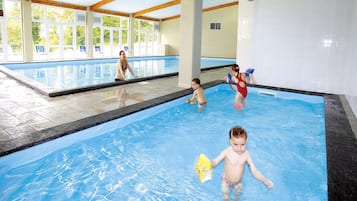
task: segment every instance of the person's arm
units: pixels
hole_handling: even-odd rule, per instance
[[[219,155],[220,156],[218,156],[213,160],[211,160],[211,166],[214,167],[216,166],[226,157],[227,149],[223,150]]]
[[[196,89],[193,93],[193,94],[192,98],[187,99],[187,102],[190,103],[195,103],[196,97],[197,99],[197,94]]]
[[[248,155],[247,162],[254,177],[266,185],[269,189],[273,188],[273,182],[272,182],[268,179],[263,176],[256,168],[253,162],[249,153],[247,153]]]
[[[232,80],[231,78],[233,84],[239,83],[238,82],[238,81],[237,77],[233,74],[232,76]]]
[[[137,78],[137,77],[130,66],[128,62],[127,64],[128,68],[130,73],[131,73],[133,77]]]

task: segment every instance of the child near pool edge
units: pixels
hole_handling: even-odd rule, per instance
[[[200,108],[207,105],[207,101],[206,100],[204,91],[201,85],[201,82],[199,78],[194,78],[193,80],[192,78],[191,86],[194,91],[193,94],[192,98],[187,99],[186,102],[188,103],[195,104],[197,100],[198,102],[198,107]]]
[[[247,85],[247,83],[245,73],[240,73],[240,69],[239,65],[235,64],[231,67],[232,74],[231,79],[230,81],[228,77],[227,83],[228,82],[230,83],[228,84],[235,83],[237,90],[234,101],[234,108],[238,110],[240,110],[244,108],[246,104],[245,101],[246,98],[248,94]]]
[[[245,163],[248,164],[251,172],[255,178],[265,184],[268,189],[273,188],[273,182],[263,176],[256,168],[250,155],[246,149],[247,142],[248,142],[246,130],[240,126],[236,126],[231,128],[229,132],[230,146],[225,149],[213,160],[211,160],[211,166],[214,167],[218,165],[224,159],[224,171],[222,177],[222,186],[223,200],[229,200],[230,194],[231,189],[234,189],[235,200],[238,200],[242,189],[242,179],[244,171]]]

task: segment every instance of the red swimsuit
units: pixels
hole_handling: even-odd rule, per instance
[[[243,80],[241,76],[243,75],[239,74],[237,78],[238,82],[236,83],[237,89],[243,97],[247,97],[247,90],[246,81]],[[245,86],[243,87],[242,88],[239,84],[239,82],[243,82]]]

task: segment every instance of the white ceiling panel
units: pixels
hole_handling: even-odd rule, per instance
[[[121,12],[129,13],[133,13],[162,4],[172,1],[170,0],[116,0],[103,6],[101,8],[108,10],[113,10]]]
[[[181,13],[181,5],[177,5],[173,6],[162,9],[152,12],[142,15],[146,17],[157,18],[161,19],[173,16],[180,15]]]
[[[235,2],[237,1],[231,0],[203,0],[203,8],[208,8],[216,6],[225,4]]]

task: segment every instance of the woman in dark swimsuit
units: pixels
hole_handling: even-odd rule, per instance
[[[120,57],[117,64],[117,72],[116,76],[115,81],[120,81],[127,80],[126,75],[126,70],[128,69],[131,74],[136,78],[138,77],[134,74],[134,73],[129,64],[127,59],[126,58],[125,51],[121,50],[119,53]]]

